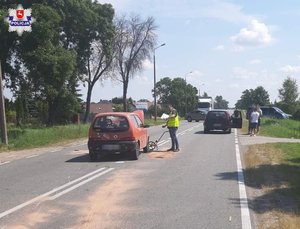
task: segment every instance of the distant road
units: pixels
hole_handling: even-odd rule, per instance
[[[159,143],[159,152],[141,154],[138,161],[131,161],[119,155],[104,158],[97,162],[90,162],[86,145],[68,146],[55,151],[42,154],[33,153],[32,155],[0,165],[0,228],[15,228],[23,226],[25,228],[134,228],[138,229],[157,228],[178,228],[213,229],[252,228],[247,221],[241,221],[240,193],[242,186],[239,186],[236,153],[235,134],[216,133],[212,134],[203,134],[203,127],[202,123],[183,121],[178,132],[181,151],[176,153],[164,151],[171,147],[168,133]],[[164,130],[160,127],[152,127],[148,129],[152,140],[158,139]]]

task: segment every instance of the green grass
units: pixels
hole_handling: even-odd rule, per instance
[[[145,124],[148,125],[153,126],[158,125],[162,125],[166,123],[166,120],[157,119],[155,122],[154,119],[145,119]]]
[[[300,138],[300,122],[298,121],[286,119],[269,119],[263,118],[261,123],[260,134],[262,135],[274,137],[293,138]]]
[[[25,129],[11,127],[8,131],[8,142],[9,140],[8,146],[0,145],[0,151],[11,150],[16,150],[21,149],[32,148],[42,146],[49,145],[74,139],[83,138],[88,136],[88,132],[89,124],[83,125],[71,125],[50,127],[34,128],[23,128]]]
[[[262,118],[261,122],[260,133],[259,135],[266,136],[274,137],[289,138],[295,138],[300,139],[300,121],[297,121],[289,119],[280,119]],[[248,120],[244,119],[243,120],[243,125],[242,132],[244,133],[248,133]]]
[[[12,125],[8,125],[8,139],[9,143],[7,146],[0,143],[0,152],[11,150],[15,150],[26,149],[55,144],[63,142],[70,140],[74,140],[80,138],[87,138],[88,134],[89,124],[84,124],[80,125],[70,125],[50,127],[46,127],[34,128],[30,126],[23,128],[18,128]],[[151,126],[156,125],[160,125],[165,124],[165,121],[159,119],[158,118],[156,122],[150,119],[146,119],[144,123]]]

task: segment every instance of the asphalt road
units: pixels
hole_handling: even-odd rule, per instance
[[[40,154],[33,153],[27,157],[0,164],[0,228],[134,228],[138,229],[159,228],[202,228],[206,229],[249,228],[242,223],[238,179],[235,139],[234,132],[230,134],[217,133],[209,134],[203,134],[203,124],[195,122],[189,123],[183,121],[178,132],[181,152],[165,152],[170,146],[169,134],[165,135],[159,143],[159,152],[141,154],[138,161],[131,161],[119,155],[106,157],[96,162],[90,162],[86,145],[79,144],[62,148],[56,151]],[[148,129],[152,140],[157,140],[164,130],[160,127],[153,127]]]

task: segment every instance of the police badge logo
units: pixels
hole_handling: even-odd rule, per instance
[[[6,20],[9,24],[9,30],[7,31],[11,32],[16,31],[19,36],[21,36],[22,35],[24,31],[31,32],[31,24],[36,21],[35,20],[32,16],[31,18],[31,9],[24,9],[22,5],[20,3],[17,8],[18,9],[9,9],[9,15]]]

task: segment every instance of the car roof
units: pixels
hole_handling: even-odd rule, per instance
[[[94,117],[107,116],[129,116],[127,115],[132,114],[132,112],[107,112],[103,113],[99,113]]]
[[[224,109],[214,109],[207,112],[228,112],[229,114],[229,111]]]
[[[144,121],[144,114],[142,110],[136,110],[132,112],[110,112],[100,113],[96,114],[95,118],[101,117],[104,116],[123,116],[128,117],[130,115],[136,115],[140,118],[143,123]]]

